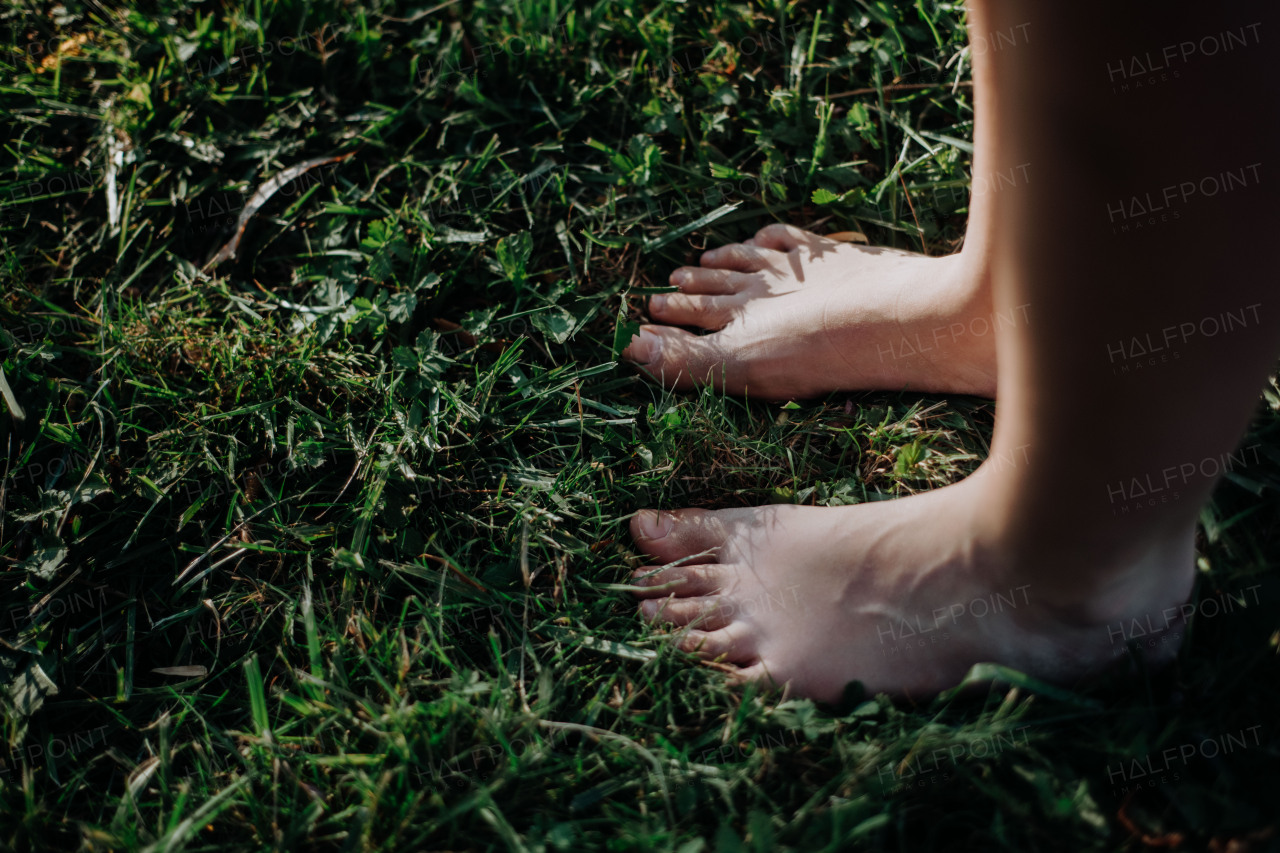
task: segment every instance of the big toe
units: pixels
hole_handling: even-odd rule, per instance
[[[697,335],[676,327],[646,324],[622,353],[623,357],[639,365],[648,374],[666,386],[681,389],[687,389],[700,384],[722,385],[728,390],[733,390],[740,384],[735,360],[731,358],[723,345],[723,332],[707,335]]]
[[[642,510],[631,519],[630,528],[637,545],[642,551],[664,562],[673,562],[690,558],[691,563],[717,563],[717,553],[724,540],[724,528],[715,521],[712,513],[702,510],[658,511],[654,510]]]
[[[641,370],[669,388],[687,389],[708,384],[732,393],[741,392],[743,380],[741,366],[726,345],[726,331],[707,334],[697,334],[669,325],[642,325],[640,333],[622,353],[622,357],[639,365]]]

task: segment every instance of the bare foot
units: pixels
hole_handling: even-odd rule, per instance
[[[700,267],[682,267],[671,274],[670,283],[682,292],[652,296],[648,312],[659,325],[645,325],[623,354],[665,384],[679,389],[710,382],[730,392],[769,399],[793,399],[816,396],[835,390],[906,390],[996,395],[995,329],[997,322],[1026,322],[1026,315],[994,316],[987,282],[963,253],[941,258],[838,242],[787,225],[770,225],[744,244],[732,244],[703,253]],[[713,332],[699,336],[676,326],[693,326]]]
[[[1151,643],[1156,662],[1173,656],[1181,633],[1176,608],[1188,598],[1194,574],[1192,536],[1174,545],[1155,546],[1142,558],[1115,566],[1106,583],[1089,590],[1067,588],[1062,579],[1078,577],[1079,562],[1058,552],[1051,583],[1039,582],[1009,563],[997,543],[981,542],[977,517],[984,505],[982,470],[960,483],[912,497],[848,507],[821,508],[783,505],[727,510],[642,511],[630,523],[637,545],[657,562],[681,565],[640,569],[634,578],[644,618],[686,627],[680,647],[731,665],[737,678],[789,685],[790,692],[822,701],[838,702],[848,681],[860,680],[869,691],[923,699],[958,683],[975,662],[997,662],[1050,681],[1070,681],[1103,668],[1125,653],[1122,626],[1156,624],[1165,642]]]

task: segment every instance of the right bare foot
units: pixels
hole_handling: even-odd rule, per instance
[[[995,318],[988,283],[964,253],[940,258],[838,242],[788,225],[770,225],[744,244],[732,244],[703,253],[700,267],[681,267],[669,279],[681,292],[651,297],[649,314],[659,325],[644,325],[623,354],[666,385],[679,389],[710,383],[729,392],[770,399],[793,399],[818,396],[832,391],[880,389],[996,395],[995,323],[1026,322],[1025,310]],[[709,330],[713,333],[699,336],[676,327],[683,325]]]

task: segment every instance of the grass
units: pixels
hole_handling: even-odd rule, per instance
[[[745,237],[769,221],[864,232],[873,243],[947,254],[963,239],[972,114],[961,5],[930,1],[807,4],[490,2],[431,4],[166,0],[120,5],[85,1],[53,6],[19,1],[0,13],[8,38],[0,63],[3,390],[25,417],[1,415],[0,557],[4,743],[0,748],[0,844],[11,850],[668,850],[675,851],[1276,849],[1277,523],[1280,519],[1280,389],[1271,381],[1244,445],[1253,450],[1204,510],[1198,597],[1248,601],[1228,615],[1196,621],[1173,672],[1057,689],[1009,672],[991,686],[913,706],[855,694],[842,709],[733,688],[643,626],[620,583],[637,563],[624,524],[638,507],[854,503],[895,498],[959,480],[986,455],[994,407],[983,400],[861,392],[783,406],[657,389],[616,360],[647,294],[702,247]],[[249,219],[234,257],[209,265],[262,185],[293,164],[338,156],[281,188]],[[1081,441],[1139,442],[1081,401]],[[1180,756],[1148,785],[1131,763],[1171,748]],[[1209,739],[1230,752],[1205,758]]]

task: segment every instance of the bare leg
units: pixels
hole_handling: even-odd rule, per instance
[[[1065,680],[1091,672],[1115,658],[1115,627],[1133,619],[1160,620],[1186,598],[1192,584],[1194,523],[1222,464],[1238,439],[1280,341],[1280,320],[1268,240],[1277,223],[1277,191],[1263,173],[1278,152],[1276,55],[1259,33],[1275,24],[1276,12],[1264,1],[1229,8],[1168,4],[1140,13],[1098,0],[1066,5],[976,0],[970,32],[996,33],[1024,26],[1027,44],[980,56],[975,73],[980,140],[996,171],[1030,162],[1032,178],[1025,186],[992,196],[995,239],[986,244],[996,313],[1028,306],[1029,322],[1003,325],[998,333],[1001,396],[992,461],[962,483],[904,500],[845,508],[772,507],[715,512],[639,513],[631,526],[641,548],[661,563],[686,561],[642,579],[645,616],[689,627],[685,646],[739,665],[744,678],[770,679],[818,699],[834,699],[852,678],[875,690],[920,695],[954,684],[975,661],[995,660],[1047,678]],[[1145,73],[1170,44],[1179,52],[1178,75],[1140,90],[1113,91],[1116,66]],[[1180,51],[1190,39],[1200,56]]]
[[[1036,39],[1027,49],[992,53],[980,84],[999,92],[992,105],[997,165],[1031,161],[1035,178],[1022,190],[998,198],[994,285],[997,310],[1030,303],[1031,324],[999,331],[1002,394],[993,454],[1030,444],[1030,464],[1019,476],[998,478],[983,526],[1012,549],[1013,564],[1040,589],[1078,596],[1087,611],[1113,588],[1187,590],[1191,582],[1191,545],[1198,514],[1216,482],[1220,462],[1237,444],[1280,345],[1277,266],[1269,246],[1280,220],[1276,182],[1266,176],[1280,148],[1275,105],[1280,102],[1280,67],[1273,44],[1260,33],[1275,23],[1274,3],[1217,4],[1037,4],[1033,16],[1010,0],[975,2],[978,25],[995,32],[1033,20]],[[1116,573],[1116,564],[1132,564],[1134,574]],[[1059,559],[1042,553],[1053,542]],[[1162,63],[1164,72],[1139,73]],[[1188,119],[1213,114],[1213,123]]]

